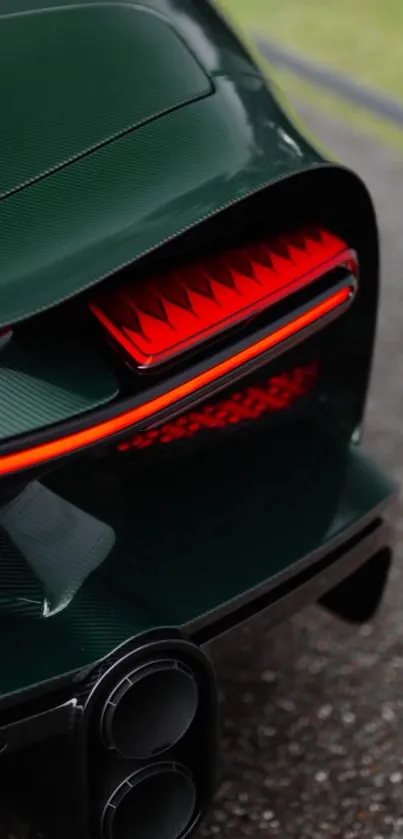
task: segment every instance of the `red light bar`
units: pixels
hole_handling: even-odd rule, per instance
[[[246,388],[245,390],[232,393],[229,397],[190,411],[157,428],[136,434],[132,439],[125,441],[118,446],[119,451],[124,452],[134,449],[145,449],[158,444],[166,445],[185,438],[190,439],[203,430],[216,430],[246,422],[257,420],[263,416],[287,409],[311,392],[318,379],[318,362],[313,362],[309,365],[294,368],[271,378],[266,382]]]
[[[337,310],[343,310],[354,295],[354,288],[347,284],[323,300],[258,341],[192,378],[147,402],[90,427],[63,437],[12,453],[0,456],[0,475],[7,475],[46,463],[56,458],[82,450],[87,447],[106,440],[111,436],[130,428],[138,422],[152,417],[160,412],[230,373],[332,313],[337,314]]]
[[[355,255],[338,236],[319,228],[314,228],[228,252],[160,276],[135,280],[118,288],[99,293],[89,307],[115,342],[121,346],[139,370],[152,369],[267,308],[286,296],[307,285],[330,270],[341,265],[356,266]]]

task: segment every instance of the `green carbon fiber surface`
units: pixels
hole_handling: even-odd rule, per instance
[[[190,625],[262,584],[287,578],[312,551],[330,546],[333,537],[356,524],[389,498],[395,487],[357,450],[346,451],[314,430],[307,437],[299,424],[287,443],[251,440],[243,451],[237,444],[236,455],[215,448],[198,460],[170,468],[165,464],[141,474],[126,461],[101,456],[67,464],[61,471],[28,488],[17,501],[0,510],[0,655],[1,659],[0,696],[4,697],[93,664],[133,637],[158,627]],[[286,117],[251,58],[208,3],[201,0],[142,0],[142,5],[165,16],[214,84],[214,94],[185,105],[124,134],[0,201],[0,323],[22,319],[76,293],[190,227],[274,182],[322,167],[333,168],[335,180],[345,179],[347,197],[356,176],[324,161]],[[6,15],[51,9],[54,0],[1,0],[0,25]],[[358,191],[368,212],[369,198],[363,186]],[[62,0],[62,8],[81,7],[75,0]],[[86,0],[91,10],[103,6],[96,0]],[[106,7],[122,7],[112,0]]]
[[[0,109],[2,116],[0,168],[0,197],[116,136],[183,104],[212,92],[212,85],[203,69],[166,21],[157,15],[128,3],[111,3],[59,6],[37,13],[34,9],[24,14],[0,15]]]
[[[0,554],[1,558],[0,569],[0,591],[1,609],[5,617],[8,607],[14,620],[20,612],[22,618],[27,619],[26,617],[39,618],[43,610],[43,587],[40,580],[28,565],[22,555],[14,545],[4,528],[0,529]]]
[[[29,487],[21,499],[0,511],[0,531],[6,546],[0,567],[0,694],[4,696],[94,664],[129,639],[157,628],[187,626],[275,577],[278,583],[311,552],[326,547],[335,537],[365,517],[394,492],[394,484],[356,448],[347,452],[316,432],[303,429],[271,445],[260,440],[232,450],[213,449],[197,460],[191,458],[179,486],[173,478],[178,465],[161,464],[156,474],[116,464],[110,469],[89,462],[86,468],[74,466],[50,482]]]
[[[190,0],[147,0],[146,6],[165,15],[214,83],[215,93],[138,127],[0,201],[0,224],[3,238],[0,253],[0,324],[14,322],[77,293],[189,227],[272,182],[324,164],[318,153],[303,139],[278,106],[258,68],[208,5]],[[41,160],[56,161],[68,135],[55,137],[56,116],[51,119],[43,150],[32,153],[29,172],[38,171],[45,164],[32,162],[39,153]],[[34,11],[38,7],[38,18],[47,15],[39,10],[52,5],[44,0],[5,0],[0,9],[0,30],[11,11],[23,15],[29,10],[31,26],[36,26]],[[116,107],[110,96],[105,100],[106,122],[117,125],[122,115],[121,103],[114,118],[110,115]],[[38,99],[37,71],[26,79],[26,99]],[[0,83],[6,85],[10,99],[20,96],[20,79],[13,93],[13,80],[10,73]],[[10,146],[24,141],[9,136],[1,155],[4,161],[10,153]],[[151,54],[144,57],[144,79],[152,72],[145,65],[161,61]],[[170,85],[171,61],[165,57],[167,89]],[[100,31],[95,39],[96,60],[99,64]],[[92,42],[88,42],[88,65],[93,61]],[[106,7],[117,11],[121,6],[116,0]],[[63,8],[73,7],[73,0],[64,0]],[[178,81],[182,99],[185,82]],[[53,64],[49,62],[49,77],[54,75]],[[25,176],[13,174],[14,183]],[[94,14],[97,3],[88,2]],[[135,91],[141,101],[145,92]],[[93,121],[100,126],[100,113]],[[78,84],[72,75],[72,90]],[[65,92],[59,104],[64,108]],[[153,98],[149,91],[151,114]],[[68,47],[60,45],[62,54]],[[74,25],[79,26],[78,13]]]
[[[109,371],[99,354],[87,347],[83,350],[72,342],[67,345],[40,341],[25,348],[14,338],[0,353],[0,440],[37,430],[64,420],[75,417],[110,401],[118,393],[118,385],[113,373]]]

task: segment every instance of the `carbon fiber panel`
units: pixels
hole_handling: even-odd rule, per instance
[[[67,346],[62,343],[28,342],[26,347],[13,337],[6,347],[0,351],[0,388],[1,400],[0,423],[0,440],[5,440],[14,436],[34,431],[74,417],[105,404],[117,394],[118,388],[116,379],[96,352],[87,347],[82,348],[71,343]]]
[[[212,447],[195,461],[191,457],[178,485],[173,480],[177,461],[162,461],[158,474],[151,470],[142,473],[128,464],[109,468],[89,462],[86,467],[72,469],[51,482],[61,511],[72,504],[76,509],[70,527],[85,514],[97,520],[101,532],[114,531],[115,545],[103,563],[82,582],[84,567],[56,549],[44,565],[31,556],[33,546],[24,552],[4,550],[1,559],[1,585],[8,602],[0,605],[0,654],[2,662],[1,695],[5,696],[93,664],[136,635],[158,628],[183,626],[213,619],[217,608],[230,605],[259,586],[279,584],[315,551],[322,550],[388,500],[394,491],[394,484],[357,450],[345,451],[326,439],[303,428],[299,420],[299,436],[277,438],[273,447],[259,439],[228,449]],[[49,594],[49,583],[63,603],[63,593],[77,591],[56,614],[44,608]],[[15,519],[10,538],[15,538],[15,528],[25,528],[23,514],[19,524]],[[39,571],[42,575],[41,606],[38,602]],[[10,656],[10,647],[18,649],[18,656]],[[49,536],[52,540],[52,523],[49,518]]]

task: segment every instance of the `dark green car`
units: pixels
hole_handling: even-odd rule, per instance
[[[217,687],[204,644],[263,610],[274,625],[313,600],[354,622],[369,620],[380,600],[391,560],[390,520],[396,486],[361,450],[360,439],[374,343],[378,295],[378,234],[371,200],[363,183],[349,169],[324,159],[290,122],[251,55],[208,0],[60,0],[3,0],[0,11],[0,237],[0,691],[1,797],[19,818],[50,839],[182,839],[198,828],[215,791]]]

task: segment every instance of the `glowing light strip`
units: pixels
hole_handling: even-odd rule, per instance
[[[257,421],[262,417],[288,409],[311,392],[315,387],[318,377],[318,362],[314,361],[308,365],[296,367],[276,375],[265,381],[248,387],[244,390],[238,389],[227,398],[217,397],[217,399],[195,407],[157,427],[135,432],[133,437],[127,438],[117,447],[120,452],[126,452],[135,449],[147,449],[152,446],[164,446],[182,440],[196,437],[206,429],[210,432],[229,428],[235,425]]]
[[[8,475],[32,467],[40,465],[64,455],[70,454],[102,441],[160,412],[238,368],[279,344],[343,305],[352,297],[353,289],[350,285],[342,288],[326,299],[262,339],[171,390],[141,405],[88,428],[57,439],[6,455],[0,456],[0,475]]]

